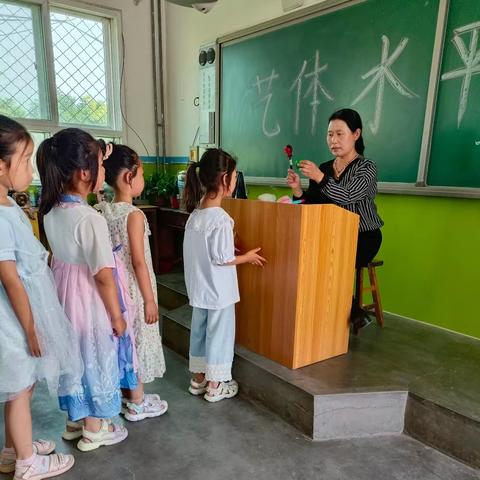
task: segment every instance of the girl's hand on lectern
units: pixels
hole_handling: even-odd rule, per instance
[[[244,255],[245,257],[245,261],[253,265],[263,267],[264,264],[267,263],[266,259],[259,255],[258,252],[262,249],[260,248],[256,248],[249,251]]]
[[[225,266],[240,265],[244,264],[249,263],[253,265],[262,267],[268,261],[257,253],[262,249],[260,248],[256,248],[249,251],[244,254],[237,255],[233,261],[228,263],[224,264]]]

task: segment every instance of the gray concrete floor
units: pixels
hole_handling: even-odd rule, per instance
[[[34,429],[36,437],[51,438],[58,442],[58,451],[74,453],[77,462],[73,470],[61,478],[65,480],[145,480],[154,479],[171,480],[282,479],[369,480],[381,479],[404,480],[467,480],[480,479],[480,473],[406,436],[373,438],[369,439],[315,443],[306,438],[271,413],[241,397],[210,405],[202,399],[193,397],[186,390],[189,377],[186,362],[174,353],[167,351],[167,375],[164,379],[148,386],[148,391],[158,391],[170,404],[170,411],[163,417],[134,424],[127,422],[130,434],[126,441],[116,446],[102,448],[90,453],[81,453],[73,445],[61,440],[60,435],[64,425],[64,415],[56,408],[56,400],[47,396],[41,387],[37,390],[33,403]],[[3,422],[0,439],[3,443]],[[1,480],[9,477],[0,474]]]

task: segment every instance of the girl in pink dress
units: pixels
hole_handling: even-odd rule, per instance
[[[115,278],[116,265],[105,219],[85,202],[88,194],[100,190],[104,180],[103,155],[99,144],[90,134],[78,129],[64,129],[43,142],[37,151],[37,163],[43,187],[39,214],[44,215],[44,226],[53,255],[52,267],[60,301],[73,326],[85,366],[85,373],[82,379],[83,389],[79,394],[60,397],[60,407],[68,412],[67,430],[62,434],[65,439],[81,438],[77,445],[81,451],[91,451],[103,445],[112,445],[123,441],[128,435],[127,429],[108,420],[120,414],[121,404],[118,339],[122,337],[127,327],[119,300]],[[131,372],[132,367],[122,362],[122,368]]]

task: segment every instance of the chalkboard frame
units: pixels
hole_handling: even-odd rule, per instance
[[[429,82],[421,147],[416,183],[378,182],[378,189],[382,193],[469,198],[480,198],[480,188],[436,186],[428,185],[426,181],[427,177],[433,133],[436,105],[447,24],[450,0],[439,0],[439,6]],[[220,116],[222,71],[221,71],[223,47],[259,36],[279,29],[306,21],[331,12],[365,2],[367,0],[326,0],[323,2],[282,16],[220,37],[216,41],[219,58],[217,64],[216,87],[216,107],[215,138],[221,142],[221,120]],[[285,179],[274,177],[246,177],[245,181],[252,185],[262,185],[285,186]]]

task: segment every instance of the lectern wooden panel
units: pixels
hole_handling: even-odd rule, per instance
[[[348,349],[349,325],[348,321],[352,299],[356,248],[359,217],[335,205],[294,205],[245,200],[226,199],[223,206],[235,221],[235,228],[242,250],[262,247],[261,253],[269,262],[262,268],[246,265],[238,266],[238,272],[241,300],[237,307],[237,328],[236,341],[247,348],[290,368],[298,368],[345,353]]]

